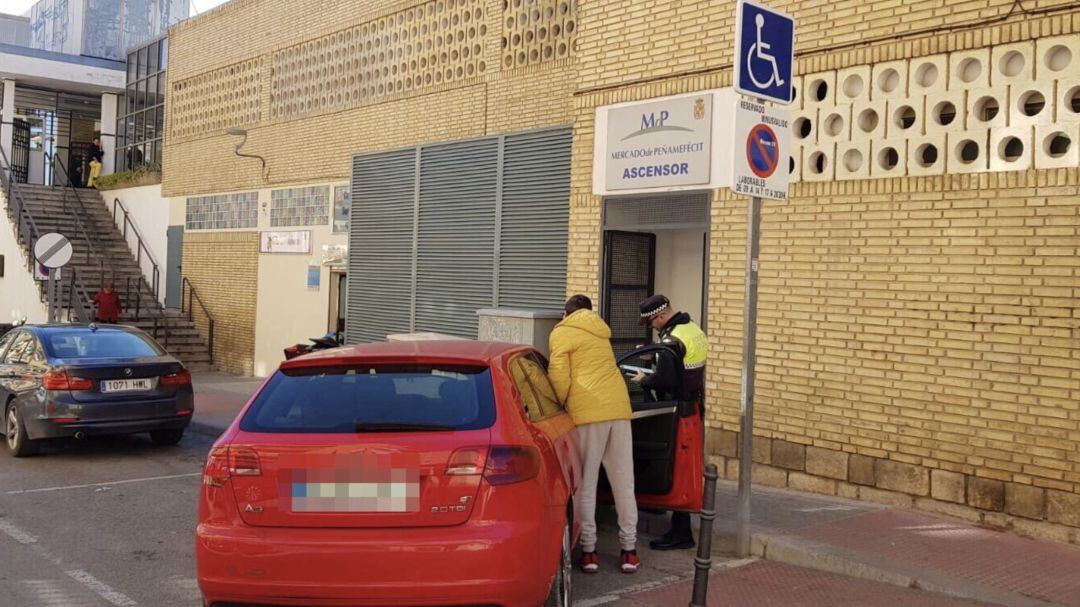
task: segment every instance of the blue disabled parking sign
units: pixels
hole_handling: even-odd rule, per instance
[[[792,75],[795,21],[791,16],[750,1],[743,0],[738,3],[736,25],[736,42],[734,66],[734,87],[739,93],[784,104],[789,104],[793,100]]]

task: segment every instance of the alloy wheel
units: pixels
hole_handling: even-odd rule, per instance
[[[568,521],[564,528],[562,544],[562,556],[560,566],[562,569],[562,587],[560,591],[562,595],[562,604],[567,607],[571,606],[572,595],[571,588],[572,590],[571,579],[573,566],[570,523]]]
[[[9,406],[6,419],[7,420],[5,431],[7,444],[10,450],[14,451],[18,448],[19,436],[19,420],[14,406]]]

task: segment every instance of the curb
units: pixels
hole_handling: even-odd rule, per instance
[[[974,600],[1007,607],[1062,607],[1058,604],[962,580],[932,571],[885,561],[873,562],[860,555],[828,545],[787,536],[760,534],[752,538],[751,553],[761,558],[800,567],[939,594],[957,598]]]

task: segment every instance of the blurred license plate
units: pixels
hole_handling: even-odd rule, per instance
[[[291,505],[292,512],[357,512],[380,513],[404,513],[419,511],[419,482],[294,482],[292,486]]]
[[[102,381],[100,390],[104,393],[147,391],[153,389],[153,383],[152,378],[143,378],[139,379],[109,380]]]

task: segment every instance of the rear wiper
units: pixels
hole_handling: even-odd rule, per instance
[[[356,432],[399,432],[422,431],[451,431],[455,429],[450,426],[431,424],[414,423],[392,422],[368,422],[358,419],[354,421],[354,428]]]

